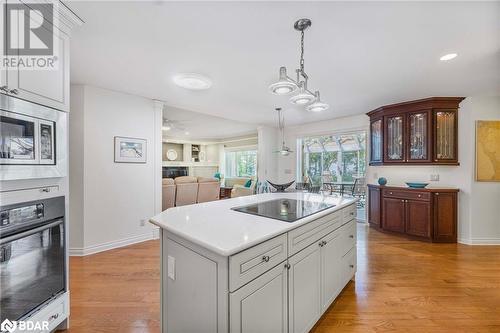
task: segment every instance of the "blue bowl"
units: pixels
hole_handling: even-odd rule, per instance
[[[424,188],[430,183],[418,182],[407,182],[405,183],[409,186],[407,187],[414,188]]]

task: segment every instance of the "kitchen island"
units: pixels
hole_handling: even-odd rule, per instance
[[[293,193],[268,193],[180,207],[171,208],[152,218],[150,222],[161,228],[161,302],[162,332],[308,332],[355,274],[356,268],[356,199],[297,192]],[[270,215],[274,218],[255,215]]]

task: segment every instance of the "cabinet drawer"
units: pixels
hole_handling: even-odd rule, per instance
[[[322,217],[307,224],[291,231],[288,234],[288,250],[290,256],[305,248],[334,230],[340,227],[342,223],[341,214],[342,210]]]
[[[341,231],[340,237],[341,251],[341,255],[344,255],[356,246],[356,221],[352,221],[342,226]]]
[[[355,274],[357,266],[357,252],[355,247],[342,257],[341,262],[341,269],[342,289],[348,282]]]
[[[356,205],[354,204],[352,205],[351,205],[342,209],[341,211],[343,215],[343,219],[344,223],[348,222],[356,218]]]
[[[249,249],[236,254],[229,258],[229,289],[232,292],[285,260],[287,257],[287,235],[284,234],[255,246]]]
[[[400,198],[407,199],[422,200],[429,201],[430,199],[430,194],[429,192],[417,191],[409,189],[410,190],[394,190],[384,189],[383,192],[383,196],[386,197]]]

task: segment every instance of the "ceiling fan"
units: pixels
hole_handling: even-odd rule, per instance
[[[278,113],[278,127],[280,131],[281,141],[282,141],[281,148],[273,153],[278,153],[282,156],[287,156],[291,153],[293,153],[293,152],[290,148],[286,146],[285,141],[285,137],[284,126],[285,128],[284,117],[283,112],[281,108],[277,108],[275,109]]]

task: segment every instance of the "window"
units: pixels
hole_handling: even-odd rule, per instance
[[[315,185],[320,185],[324,182],[341,182],[346,183],[353,182],[356,176],[362,177],[365,173],[366,163],[366,132],[357,132],[351,134],[331,135],[312,137],[308,137],[299,139],[299,144],[302,148],[302,158],[299,165],[299,177],[310,182]]]
[[[257,160],[257,150],[242,150],[240,151],[227,151],[225,154],[225,177],[247,177],[256,176]]]

